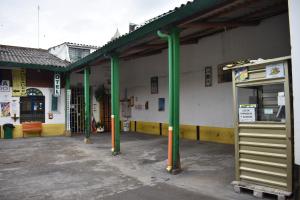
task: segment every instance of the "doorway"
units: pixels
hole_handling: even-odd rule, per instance
[[[103,124],[105,132],[110,132],[111,130],[111,95],[107,94],[105,94],[100,104],[100,120]]]
[[[84,92],[83,87],[77,87],[75,88],[71,88],[71,97],[70,116],[70,120],[71,132],[74,133],[83,133],[84,131]]]

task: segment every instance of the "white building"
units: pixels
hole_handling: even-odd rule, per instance
[[[61,44],[53,47],[51,47],[48,49],[50,53],[60,58],[60,59],[68,61],[72,63],[78,61],[78,60],[83,58],[96,50],[97,50],[98,47],[96,46],[81,44],[66,42],[65,42]]]

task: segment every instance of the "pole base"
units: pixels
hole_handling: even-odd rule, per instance
[[[85,144],[92,144],[92,142],[90,138],[85,138],[84,141]]]
[[[65,136],[70,137],[71,137],[71,131],[69,130],[65,130],[65,133],[64,131]]]
[[[120,154],[122,153],[120,152],[112,151],[112,155],[115,156],[119,155]]]
[[[182,172],[182,169],[180,168],[176,168],[178,169],[172,169],[171,173],[174,175],[176,175]]]
[[[173,169],[172,166],[168,166],[166,169],[170,174],[176,175],[182,172],[182,169],[181,168],[177,168]]]
[[[167,170],[170,174],[172,170],[172,166],[167,166],[166,170]]]

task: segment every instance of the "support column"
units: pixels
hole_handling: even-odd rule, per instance
[[[179,91],[180,87],[179,80],[180,69],[179,58],[180,53],[179,30],[176,28],[172,29],[170,34],[165,34],[159,31],[158,32],[158,36],[168,41],[168,55],[169,69],[168,67],[169,73],[169,126],[168,158],[168,162],[167,171],[174,173],[178,173],[181,169],[180,163],[179,148],[179,135],[180,131],[179,114],[179,103],[180,95]]]
[[[117,55],[113,55],[112,57],[111,55],[111,113],[112,113],[111,117],[111,121],[112,147],[112,155],[116,155],[120,153],[120,122],[119,111],[120,107],[119,92],[119,58]]]
[[[86,144],[90,144],[91,142],[90,138],[91,128],[91,122],[90,105],[90,68],[88,67],[87,66],[84,70],[84,94],[85,112],[85,137],[84,141]]]
[[[179,145],[180,123],[180,34],[179,29],[175,28],[171,31],[172,44],[173,48],[172,47],[173,54],[172,59],[173,57],[173,74],[172,79],[173,79],[172,83],[173,95],[172,97],[173,101],[173,172],[180,170],[181,170],[180,161]]]
[[[67,136],[71,136],[70,123],[69,125],[70,121],[70,111],[69,113],[70,109],[68,99],[68,93],[70,93],[70,73],[66,73],[65,76],[65,135]]]

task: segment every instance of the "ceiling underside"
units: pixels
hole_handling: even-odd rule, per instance
[[[284,13],[288,12],[288,5],[287,0],[234,0],[232,1],[228,1],[222,5],[215,8],[207,12],[198,13],[188,18],[182,20],[170,26],[176,26],[181,29],[180,38],[180,45],[195,44],[202,38],[231,29],[244,26],[257,26],[262,20]],[[167,43],[154,34],[152,34],[116,50],[122,60],[128,60],[160,53],[162,50],[167,48]],[[109,61],[108,58],[100,57],[89,63],[90,66],[102,64]],[[169,27],[164,27],[165,31],[167,31]]]

